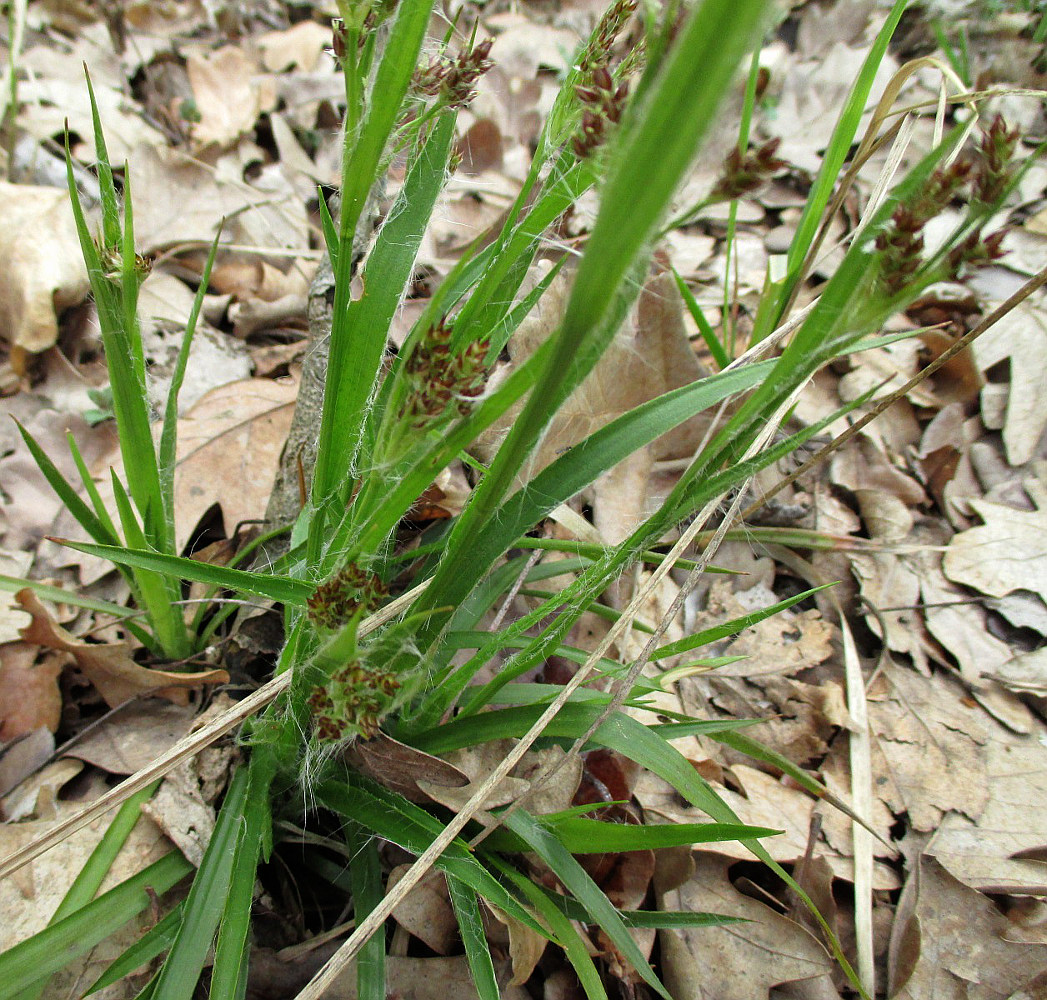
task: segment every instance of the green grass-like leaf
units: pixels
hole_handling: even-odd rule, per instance
[[[358,925],[385,898],[378,841],[369,831],[353,820],[347,818],[345,832],[347,845],[350,851],[349,870],[354,908],[354,919]],[[357,993],[360,1000],[386,1000],[386,944],[384,934],[375,934],[362,948],[357,961]]]
[[[244,817],[248,786],[248,769],[241,767],[234,774],[202,861],[187,898],[180,927],[170,951],[158,975],[153,995],[156,1000],[191,1000],[226,905],[239,843],[244,834]]]
[[[0,1000],[9,1000],[44,977],[59,971],[75,958],[91,949],[149,906],[154,897],[150,893],[163,894],[194,869],[176,850],[167,855],[106,893],[30,938],[0,955]]]
[[[645,982],[666,1000],[673,1000],[651,968],[613,905],[558,838],[523,809],[518,809],[503,818],[509,829],[527,843],[528,847],[540,856],[557,877],[585,909],[593,922],[597,923]]]
[[[450,897],[476,990],[481,1000],[499,1000],[500,995],[492,958],[485,934],[477,895],[475,891],[449,874],[446,879]]]

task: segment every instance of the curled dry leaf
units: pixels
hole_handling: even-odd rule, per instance
[[[41,352],[54,345],[58,336],[57,316],[61,311],[84,300],[89,288],[86,266],[83,260],[67,192],[62,189],[0,183],[0,216],[4,221],[0,234],[0,336],[10,344],[32,353]]]
[[[1033,651],[1017,655],[993,672],[992,676],[1006,687],[1016,693],[1047,697],[1047,646]]]
[[[529,980],[546,949],[548,939],[485,900],[484,913],[493,915],[493,919],[504,926],[508,939],[508,945],[512,969],[512,977],[508,983],[510,987],[520,986]],[[493,937],[492,932],[494,925],[489,921],[484,922],[489,938]]]
[[[21,631],[24,641],[71,654],[80,670],[96,688],[110,707],[115,707],[135,696],[152,695],[166,698],[176,704],[188,704],[188,690],[204,685],[226,683],[229,679],[228,672],[221,670],[181,673],[144,668],[131,658],[129,644],[121,642],[93,644],[77,639],[55,622],[31,589],[25,588],[16,595],[20,604],[32,617],[32,623]]]
[[[414,802],[430,802],[432,797],[420,789],[420,783],[446,788],[457,788],[467,785],[469,776],[453,764],[402,743],[380,731],[373,739],[357,740],[348,746],[343,755],[347,763],[354,768]]]

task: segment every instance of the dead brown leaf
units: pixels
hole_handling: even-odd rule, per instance
[[[462,955],[420,958],[390,955],[385,959],[387,996],[409,1000],[480,1000],[467,959]],[[295,996],[318,970],[329,954],[306,955],[304,961],[292,963],[281,960],[262,948],[252,955],[248,995],[272,1000]],[[355,959],[345,967],[324,991],[326,1000],[357,1000],[357,969]],[[502,1000],[530,1000],[530,994],[520,986],[503,986],[500,991]],[[508,963],[495,960],[495,970],[500,984],[509,977]]]
[[[0,229],[0,336],[10,344],[33,354],[53,346],[58,336],[57,316],[61,311],[82,301],[87,295],[89,284],[67,192],[63,189],[11,184],[0,180],[0,213],[5,223]]]
[[[1047,356],[1047,319],[1042,308],[1026,303],[1014,309],[974,342],[973,349],[980,368],[985,371],[1004,360],[1010,360],[1010,379],[1003,430],[1003,436],[1008,459],[1012,466],[1021,466],[1033,458],[1041,436],[1047,425],[1047,405],[1038,373],[1041,369],[1037,360]]]
[[[399,742],[386,734],[379,732],[373,739],[353,741],[344,752],[344,757],[351,766],[414,802],[429,802],[433,797],[420,789],[419,781],[434,786],[453,788],[465,786],[469,779],[466,773],[451,763]]]
[[[985,747],[987,803],[975,822],[954,813],[946,816],[925,850],[926,854],[934,856],[953,876],[971,887],[984,892],[1041,897],[1047,895],[1047,868],[1042,861],[1021,857],[1023,853],[1047,844],[1047,748],[1035,735],[1017,736],[996,725]]]
[[[744,657],[739,662],[718,667],[713,677],[753,677],[761,675],[790,673],[818,665],[830,657],[834,626],[815,609],[798,612],[790,609],[779,613],[743,630],[733,637],[699,651],[697,655],[717,655],[726,654]],[[759,611],[777,602],[779,598],[763,584],[736,592],[726,578],[719,578],[711,587],[706,609],[697,615],[693,627],[694,631],[700,631],[739,617]]]
[[[58,727],[61,717],[62,699],[57,680],[68,657],[50,652],[42,654],[38,647],[24,642],[11,642],[0,645],[0,741],[6,742],[42,727],[53,733]]]
[[[19,629],[27,623],[25,613],[18,608],[12,592],[0,592],[0,646],[6,643],[18,641]],[[32,563],[31,553],[0,549],[0,573],[5,576],[24,579]]]
[[[55,622],[32,590],[27,588],[18,592],[17,597],[22,606],[32,617],[32,623],[21,631],[25,642],[68,653],[74,657],[77,666],[96,688],[110,707],[115,707],[134,697],[148,695],[163,697],[179,705],[188,705],[189,690],[203,685],[226,683],[230,677],[224,670],[181,673],[144,668],[132,659],[130,645],[124,642],[91,644],[77,639]]]
[[[1003,1000],[1015,994],[1047,968],[1047,945],[1020,943],[1011,939],[1009,922],[989,899],[955,879],[934,858],[922,857],[901,898],[891,942],[889,995],[898,1000]]]
[[[0,750],[0,796],[6,796],[24,780],[42,768],[52,758],[55,748],[55,740],[52,732],[44,727],[40,727],[4,744]],[[0,818],[7,818],[0,809]]]
[[[91,764],[111,774],[128,775],[151,764],[189,731],[196,713],[195,708],[173,704],[158,705],[154,702],[136,702],[110,713],[102,722],[85,733],[66,751],[66,755]]]
[[[976,603],[969,603],[964,591],[947,580],[936,564],[936,559],[926,559],[923,568],[921,583],[921,597],[926,606],[924,615],[928,632],[954,657],[965,680],[977,686],[983,673],[990,673],[998,669],[1011,658],[1013,650],[989,630],[985,610]]]
[[[746,918],[749,923],[661,932],[663,972],[666,985],[676,1000],[766,1000],[773,986],[829,977],[833,962],[818,941],[801,926],[754,899],[740,894],[728,880],[729,859],[703,853],[697,857],[694,877],[680,888],[659,894],[659,906],[667,910],[707,911]]]
[[[504,926],[508,939],[508,945],[512,968],[512,977],[509,982],[508,986],[519,986],[528,981],[545,952],[548,943],[548,939],[521,922],[505,913],[485,900],[484,917],[489,912],[497,922]],[[491,924],[488,920],[485,924],[489,938],[494,936],[491,932]]]
[[[1037,504],[1038,510],[1029,512],[982,500],[971,500],[971,504],[985,523],[981,526],[959,533],[952,539],[943,559],[943,571],[950,579],[995,597],[1002,597],[1017,590],[1031,591],[1047,601],[1047,549],[1043,544],[1047,526],[1047,511],[1042,503],[1045,497],[1042,485],[1030,479],[1025,486]]]
[[[570,806],[581,779],[582,763],[577,755],[567,760],[565,751],[557,746],[537,751],[528,751],[512,772],[489,795],[483,804],[486,810],[523,798],[523,805],[531,812],[539,815],[561,810]],[[510,751],[515,741],[496,740],[446,754],[447,760],[469,777],[469,783],[458,787],[441,786],[429,781],[419,780],[418,785],[431,799],[453,810],[460,810],[477,790],[479,786]],[[535,793],[527,794],[529,782],[555,767],[555,776]],[[485,822],[484,814],[479,814],[477,820]]]
[[[2,430],[13,432],[2,450],[7,453],[0,460],[0,478],[4,482],[0,495],[0,508],[3,514],[3,537],[7,547],[21,546],[29,550],[35,548],[45,534],[74,531],[75,522],[70,515],[64,523],[58,520],[65,512],[64,506],[46,480],[10,421],[6,421],[8,427]],[[114,454],[117,448],[115,424],[110,421],[91,429],[80,416],[64,415],[34,394],[16,397],[9,409],[20,419],[25,415],[24,425],[68,480],[78,482],[78,474],[65,438],[66,429],[73,433],[89,467]],[[26,403],[21,413],[13,404],[19,401]]]
[[[260,247],[308,249],[309,237],[304,205],[289,181],[282,179],[279,166],[264,169],[250,184],[242,179],[249,153],[235,150],[221,156],[213,166],[175,149],[145,145],[134,148],[129,160],[135,191],[149,192],[149,196],[135,202],[135,235],[142,252],[153,253],[178,244],[211,243],[223,218],[230,220],[224,229],[225,239]]]
[[[558,412],[518,480],[526,482],[566,450],[623,413],[667,391],[696,381],[706,373],[691,347],[682,315],[683,307],[672,275],[662,270],[647,281],[630,320],[623,327],[593,370]],[[671,431],[608,472],[594,486],[594,521],[604,540],[612,545],[626,536],[649,514],[669,486],[650,476],[653,461],[690,456],[709,423],[700,415]],[[556,279],[533,313],[517,329],[508,345],[513,364],[524,362],[559,323],[569,290],[566,279]],[[478,454],[489,457],[516,415],[514,411],[478,441]]]
[[[451,903],[443,873],[439,871],[430,871],[397,905],[392,914],[394,920],[402,927],[423,942],[438,955],[447,955],[456,949],[459,938],[458,925]],[[389,874],[386,887],[386,893],[390,893],[411,866],[406,864],[395,867]]]
[[[175,489],[176,541],[179,548],[185,545],[203,515],[215,504],[220,505],[227,536],[240,521],[263,517],[292,417],[297,388],[291,380],[250,379],[221,386],[206,394],[179,423]]]
[[[34,862],[0,883],[0,909],[5,915],[0,923],[0,950],[6,950],[43,929],[114,818],[115,810],[65,838],[53,849]],[[99,975],[151,926],[153,919],[148,907],[143,913],[90,951],[87,956],[70,964],[50,981],[54,996],[76,995]],[[100,891],[105,892],[170,852],[170,844],[149,820],[139,820],[103,882]],[[57,801],[52,817],[0,825],[0,854],[6,857],[47,832],[59,821],[82,808],[83,803]]]
[[[200,120],[193,125],[192,137],[199,146],[215,145],[229,146],[252,129],[260,114],[275,107],[275,87],[270,78],[260,72],[260,67],[243,49],[228,45],[212,52],[194,52],[187,55],[186,67]]]
[[[987,721],[978,706],[965,703],[955,683],[940,674],[927,678],[887,662],[881,666],[880,674],[868,694],[870,725],[873,741],[874,791],[896,815],[906,810],[912,828],[923,831],[934,830],[947,812],[955,811],[977,820],[989,799],[985,745],[988,740]]]
[[[307,19],[285,30],[264,33],[257,41],[265,69],[274,74],[294,67],[309,73],[314,71],[332,41],[331,29],[315,21]]]

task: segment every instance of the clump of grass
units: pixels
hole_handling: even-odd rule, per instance
[[[654,560],[663,576],[728,495],[738,494],[756,472],[789,453],[840,414],[778,442],[771,435],[809,378],[935,282],[997,255],[1000,241],[983,228],[1014,182],[1012,133],[994,123],[970,160],[947,160],[964,136],[960,128],[916,165],[880,206],[775,361],[741,365],[688,299],[724,370],[624,413],[520,486],[518,480],[546,428],[609,346],[643,282],[666,212],[743,57],[757,46],[768,12],[763,0],[706,0],[679,23],[644,18],[642,44],[616,66],[611,53],[635,5],[616,1],[578,55],[538,141],[530,172],[496,239],[462,256],[390,365],[385,356],[388,327],[412,274],[420,241],[453,157],[456,113],[489,61],[484,41],[424,63],[421,52],[432,4],[375,5],[345,0],[334,44],[346,78],[347,119],[340,211],[324,215],[324,234],[336,281],[328,375],[312,484],[284,557],[265,572],[203,564],[173,552],[172,473],[176,397],[205,285],[194,305],[158,448],[153,449],[135,302],[143,271],[135,254],[129,179],[120,200],[95,111],[104,218],[97,243],[70,187],[102,325],[127,476],[117,490],[119,533],[77,456],[88,504],[26,434],[44,472],[93,540],[72,547],[111,559],[125,573],[148,626],[128,626],[155,655],[180,656],[209,640],[222,616],[195,630],[175,610],[186,579],[282,604],[286,637],[273,680],[205,733],[208,738],[241,722],[242,757],[187,898],[111,967],[95,989],[165,954],[145,993],[154,1000],[193,996],[212,952],[210,996],[245,995],[255,873],[282,836],[281,820],[326,822],[347,861],[357,928],[333,964],[301,995],[312,997],[356,953],[359,996],[385,997],[384,940],[376,934],[398,898],[433,864],[444,873],[478,991],[486,1000],[499,994],[478,908],[483,899],[562,948],[590,998],[606,996],[599,972],[572,920],[596,924],[654,992],[668,996],[628,928],[712,922],[709,915],[620,913],[586,873],[574,854],[737,838],[804,896],[759,841],[772,830],[745,827],[669,740],[700,732],[784,770],[817,795],[828,794],[815,780],[728,724],[679,719],[667,726],[644,726],[622,709],[645,704],[644,663],[691,650],[747,627],[809,594],[670,645],[656,628],[643,657],[628,665],[608,658],[612,640],[632,624],[638,604],[616,615],[610,635],[592,654],[566,646],[569,630],[634,559]],[[631,453],[690,418],[745,394],[683,473],[661,508],[616,547],[576,547],[572,582],[519,620],[479,633],[480,618],[509,591],[542,580],[547,568],[511,553],[548,514]],[[536,816],[518,803],[494,815],[504,828],[488,836],[469,826],[486,797],[539,737],[576,750],[593,745],[616,750],[664,778],[713,821],[693,826],[629,828],[568,812]],[[47,977],[146,905],[145,884],[161,892],[187,873],[188,865],[177,854],[92,902],[99,878],[81,884],[47,929],[0,957],[0,998],[40,990]],[[514,748],[456,816],[406,799],[396,788],[350,768],[342,750],[376,738],[435,755],[497,739],[515,740]],[[491,361],[549,285],[521,292],[548,229],[582,194],[596,185],[601,204],[559,326],[532,356],[495,387],[484,378]],[[898,1],[862,67],[812,188],[781,280],[766,284],[753,341],[774,344],[804,276],[879,65],[905,3]],[[464,507],[405,577],[396,528],[440,471],[515,406],[511,429]],[[363,265],[363,297],[351,297],[352,249],[368,192],[397,152],[407,155],[407,178]],[[774,146],[742,143],[727,163],[713,199],[735,199],[781,167]],[[943,248],[927,254],[919,233],[929,218],[965,190],[967,214]],[[395,893],[385,896],[379,843],[387,839],[419,859]],[[564,688],[519,682],[554,652],[582,665]],[[524,855],[539,857],[565,889],[554,893],[530,881]],[[205,738],[196,735],[162,763],[124,786],[138,789]],[[666,557],[651,552],[670,527],[692,525]],[[102,842],[110,859],[127,817]],[[494,678],[481,683],[481,671],[508,652]],[[609,692],[581,687],[593,675],[610,682]],[[709,560],[688,567],[692,584]],[[841,964],[854,974],[823,923]]]

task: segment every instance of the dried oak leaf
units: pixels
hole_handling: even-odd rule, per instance
[[[260,71],[258,65],[246,52],[234,46],[225,46],[214,52],[192,52],[187,56],[186,68],[200,118],[192,132],[194,142],[201,146],[212,144],[227,147],[253,128],[260,114],[274,108],[276,99],[274,82]]]
[[[455,951],[459,941],[458,925],[448,892],[444,874],[438,871],[430,871],[393,909],[392,916],[396,923],[420,940],[438,955],[447,955]],[[391,892],[410,868],[408,864],[396,866],[389,874],[386,889],[387,893]]]
[[[1012,926],[990,899],[953,878],[934,858],[922,856],[899,901],[889,952],[889,995],[900,1000],[940,1000],[963,997],[967,1000],[1003,1000],[1007,997],[1043,996],[1035,983],[1047,963],[1047,946],[1014,941]]]
[[[1039,376],[1044,355],[1047,350],[1047,317],[1042,309],[1026,304],[1018,306],[971,345],[979,366],[984,371],[1006,359],[1010,361],[1010,383],[1003,427],[1003,438],[1008,460],[1012,466],[1023,465],[1035,457],[1037,444],[1047,424],[1047,413]]]
[[[0,213],[5,221],[0,233],[0,338],[31,353],[41,352],[54,345],[58,335],[57,314],[84,299],[90,286],[66,190],[0,182]]]
[[[431,802],[431,796],[420,789],[420,782],[444,788],[454,788],[466,786],[470,778],[465,772],[448,762],[402,743],[380,731],[374,738],[367,740],[356,740],[346,748],[342,757],[351,767],[374,779],[413,802]]]
[[[151,695],[163,697],[177,704],[188,704],[188,689],[207,684],[227,683],[229,676],[223,669],[188,673],[179,673],[142,667],[131,658],[129,643],[90,644],[77,639],[55,622],[31,589],[25,588],[15,595],[20,604],[32,617],[32,624],[21,630],[24,641],[69,653],[75,658],[78,667],[96,688],[110,707],[116,707],[134,696]]]
[[[756,900],[741,894],[727,878],[731,859],[709,854],[697,855],[695,877],[678,889],[659,893],[659,907],[668,910],[712,911],[720,914],[744,918],[749,922],[718,927],[684,928],[661,933],[664,979],[673,996],[683,1000],[702,1000],[708,996],[724,1000],[765,1000],[775,985],[823,979],[831,973],[831,959],[816,939],[805,928]]]
[[[1035,511],[1022,511],[1001,504],[972,500],[971,505],[983,519],[985,524],[957,534],[952,540],[943,558],[944,573],[952,580],[994,597],[1002,597],[1016,590],[1030,591],[1047,600],[1047,553],[1042,544],[1047,522],[1047,507],[1042,486],[1030,481],[1026,486],[1039,509]]]
[[[178,453],[175,484],[176,544],[183,547],[202,517],[215,503],[220,505],[227,535],[242,521],[262,516],[271,490],[294,409],[297,387],[291,380],[246,379],[220,386],[207,392],[178,423]],[[238,485],[234,491],[227,487],[231,481]]]

